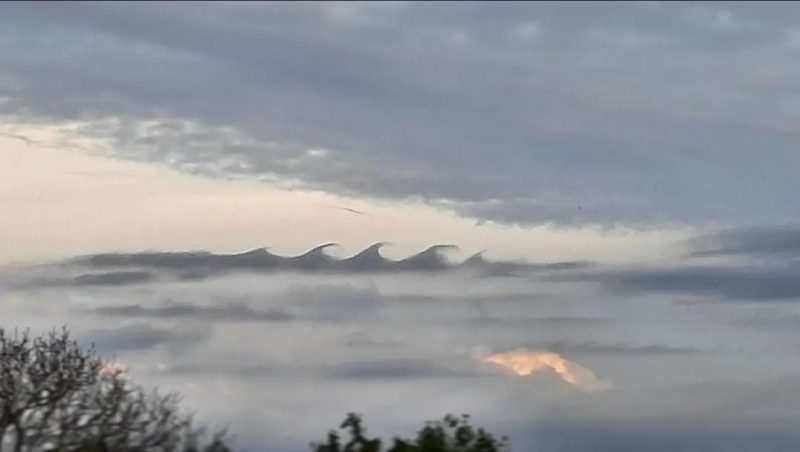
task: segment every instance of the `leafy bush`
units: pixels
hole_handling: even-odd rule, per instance
[[[499,439],[482,428],[474,428],[470,423],[469,415],[456,416],[447,414],[441,421],[430,421],[419,431],[414,439],[403,439],[395,436],[392,446],[385,452],[510,452],[510,447],[506,436]],[[335,430],[330,430],[325,444],[312,443],[311,447],[314,452],[382,452],[382,443],[380,439],[370,439],[366,437],[366,431],[362,426],[362,420],[360,416],[350,412],[339,428],[349,430],[350,440],[342,446],[340,433]]]

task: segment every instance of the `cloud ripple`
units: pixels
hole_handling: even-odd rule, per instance
[[[591,264],[583,261],[547,263],[533,263],[506,261],[489,261],[483,257],[483,252],[476,254],[460,263],[451,261],[446,255],[446,251],[457,249],[455,245],[437,244],[404,259],[392,260],[381,255],[380,250],[387,243],[381,242],[372,245],[354,255],[344,258],[336,258],[324,253],[327,248],[338,246],[334,243],[324,243],[298,256],[285,256],[273,254],[264,247],[237,254],[219,254],[206,251],[174,252],[106,253],[77,257],[65,262],[69,266],[99,269],[122,268],[156,269],[177,272],[181,279],[200,279],[219,273],[234,271],[253,271],[258,272],[281,271],[346,273],[435,272],[459,269],[473,269],[491,276],[516,276],[528,272],[561,271],[585,268]]]

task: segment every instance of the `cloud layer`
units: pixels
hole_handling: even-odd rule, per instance
[[[197,414],[234,427],[244,447],[256,449],[268,439],[279,452],[298,452],[338,420],[343,408],[365,413],[377,432],[411,429],[423,418],[434,418],[444,412],[468,412],[490,424],[492,431],[510,434],[516,449],[549,451],[657,447],[665,437],[674,447],[738,450],[736,444],[768,444],[771,450],[788,450],[796,435],[775,433],[795,411],[797,362],[792,254],[768,252],[758,266],[749,261],[754,253],[690,257],[706,243],[707,234],[688,242],[688,251],[667,262],[613,263],[494,261],[477,254],[457,262],[447,258],[447,247],[435,246],[404,259],[385,259],[378,244],[348,257],[332,257],[327,243],[295,256],[279,256],[264,250],[235,254],[188,252],[99,253],[39,264],[0,269],[3,299],[0,317],[10,325],[29,325],[38,330],[67,322],[82,342],[94,342],[144,384],[182,392]],[[623,435],[610,426],[637,426],[637,435]],[[284,415],[289,408],[308,421],[301,425]],[[523,379],[500,366],[534,377]],[[305,439],[302,443],[280,440],[288,436]],[[758,416],[736,409],[749,406]]]
[[[0,99],[10,122],[70,124],[78,133],[108,141],[117,157],[157,162],[195,173],[251,179],[354,196],[383,199],[420,199],[468,217],[507,223],[576,225],[595,224],[657,225],[667,223],[786,221],[796,217],[797,163],[794,154],[798,109],[792,93],[800,68],[793,57],[797,48],[796,6],[757,8],[751,5],[617,4],[608,6],[531,4],[404,4],[206,5],[200,12],[186,4],[145,8],[123,3],[101,5],[8,3],[0,15]]]

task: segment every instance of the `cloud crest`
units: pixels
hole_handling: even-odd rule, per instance
[[[349,257],[336,258],[324,253],[327,249],[338,245],[334,243],[325,243],[297,256],[285,256],[273,254],[264,247],[237,254],[218,254],[205,251],[179,252],[105,253],[79,257],[64,261],[65,265],[73,267],[154,269],[178,272],[182,279],[196,279],[231,271],[252,271],[256,272],[283,271],[351,273],[435,272],[462,269],[475,270],[491,276],[512,276],[532,272],[566,271],[587,268],[591,263],[584,261],[575,261],[548,263],[536,263],[487,260],[480,252],[461,262],[454,262],[447,257],[446,251],[457,249],[456,245],[444,244],[433,245],[418,253],[399,260],[393,260],[382,256],[379,250],[387,244],[380,241]],[[84,276],[84,280],[94,280],[95,278]]]

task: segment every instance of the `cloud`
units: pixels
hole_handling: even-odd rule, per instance
[[[218,365],[190,364],[171,366],[168,371],[175,374],[225,376],[249,378],[272,377],[284,377],[295,378],[299,377],[332,380],[381,380],[436,379],[486,377],[487,373],[482,373],[474,369],[461,369],[448,366],[433,360],[410,359],[382,360],[377,360],[344,362],[338,364],[309,366],[247,365]]]
[[[447,244],[437,244],[409,257],[397,260],[386,259],[379,251],[386,243],[380,242],[372,245],[349,257],[339,259],[327,255],[324,250],[337,245],[333,243],[322,244],[298,256],[280,256],[261,248],[238,254],[217,254],[205,251],[179,252],[105,253],[78,257],[64,261],[63,265],[81,268],[124,268],[155,269],[174,273],[181,280],[195,280],[236,271],[267,272],[285,271],[304,272],[341,273],[347,274],[420,272],[431,273],[463,269],[476,271],[485,276],[524,276],[532,273],[570,271],[589,267],[592,263],[584,261],[574,261],[547,263],[536,263],[505,261],[491,261],[484,258],[482,251],[460,263],[450,261],[444,253],[458,247]]]
[[[688,266],[679,268],[644,270],[610,273],[600,276],[600,280],[622,289],[640,290],[658,292],[670,292],[717,296],[724,300],[790,300],[800,297],[800,279],[797,270],[781,268],[772,269],[757,267],[694,267]]]
[[[394,349],[402,346],[402,341],[395,340],[374,338],[361,333],[354,336],[346,341],[346,346],[349,347],[365,349]]]
[[[111,304],[103,306],[88,308],[85,312],[103,316],[124,318],[163,319],[179,319],[214,322],[281,322],[298,321],[335,322],[362,321],[375,315],[381,307],[385,298],[374,286],[358,287],[348,284],[317,284],[315,285],[294,285],[284,292],[276,291],[267,295],[249,294],[243,296],[213,297],[207,303],[167,300],[154,305],[132,304]],[[274,306],[269,308],[253,307],[264,303],[266,297]]]
[[[587,261],[569,261],[546,263],[536,263],[505,261],[489,261],[484,258],[484,252],[479,252],[464,261],[461,266],[479,269],[482,275],[487,276],[526,276],[532,273],[552,273],[566,271],[581,270],[592,266],[595,263]]]
[[[12,287],[17,288],[30,289],[56,287],[74,287],[78,288],[82,287],[105,286],[111,287],[150,283],[157,280],[156,276],[150,272],[142,271],[112,271],[108,272],[82,274],[72,277],[36,277],[32,279],[23,277],[18,281],[11,283]]]
[[[352,223],[380,222],[377,203],[411,200],[479,222],[524,226],[660,228],[681,225],[784,223],[800,218],[797,148],[798,6],[767,8],[751,4],[700,5],[664,4],[654,9],[623,3],[405,3],[399,7],[310,3],[213,3],[201,9],[183,4],[6,3],[0,4],[0,118],[16,141],[63,152],[97,152],[204,176],[260,182],[275,188],[314,190],[353,198]],[[301,256],[278,256],[265,249],[243,253],[177,252],[168,244],[152,253],[106,253],[88,256],[21,275],[52,291],[1,294],[0,315],[5,323],[71,323],[114,349],[146,360],[171,347],[203,346],[168,366],[163,384],[181,384],[206,375],[232,386],[258,413],[237,404],[206,380],[187,394],[190,403],[252,438],[255,451],[270,438],[266,423],[290,433],[335,421],[346,401],[392,417],[375,416],[378,431],[413,428],[421,413],[453,406],[489,419],[493,426],[521,425],[513,439],[516,450],[578,451],[583,450],[798,450],[796,386],[775,385],[776,378],[798,379],[794,303],[763,303],[798,299],[800,293],[795,226],[715,236],[689,246],[694,255],[719,258],[620,268],[581,262],[499,262],[477,257],[456,263],[443,245],[406,259],[384,259],[380,243],[341,260],[324,244]],[[503,368],[430,359],[429,355],[476,344],[531,344],[559,355],[576,376],[573,360],[601,374],[613,363],[613,380],[625,389],[593,397],[520,378],[466,379]],[[281,291],[277,286],[301,279],[376,283],[376,288],[332,284]],[[60,139],[14,131],[60,125],[75,146],[62,146]],[[753,305],[678,305],[672,301],[687,295]],[[389,347],[346,345],[354,331]],[[727,344],[738,353],[717,353],[700,347],[711,341]],[[468,303],[478,300],[486,311],[477,317]],[[364,391],[364,385],[386,381],[379,391]],[[494,224],[470,234],[505,230]],[[2,201],[24,201],[11,191]],[[520,254],[534,245],[520,240]],[[527,292],[517,300],[506,292]],[[216,333],[205,343],[206,327]],[[756,323],[768,310],[769,322]],[[275,211],[276,219],[294,212]]]
[[[516,328],[528,329],[533,328],[551,327],[555,328],[584,327],[593,325],[610,323],[614,321],[608,318],[585,316],[538,316],[534,317],[530,316],[519,315],[511,317],[501,317],[494,315],[485,314],[478,317],[467,319],[464,323],[472,328],[497,328],[501,329]]]
[[[102,139],[115,157],[161,163],[187,172],[256,180],[371,199],[421,199],[464,216],[507,223],[577,225],[655,225],[712,221],[743,222],[755,215],[767,221],[785,221],[797,217],[794,108],[788,100],[800,67],[793,57],[791,13],[729,4],[723,9],[679,5],[659,8],[659,15],[631,3],[601,8],[589,5],[504,4],[500,9],[480,4],[414,4],[388,8],[242,4],[209,6],[205,14],[181,4],[140,9],[127,4],[4,5],[0,20],[0,95],[7,122],[68,124],[81,135]],[[591,208],[576,210],[576,200]]]
[[[170,347],[197,347],[211,338],[211,331],[208,327],[196,326],[189,328],[174,328],[170,329],[154,327],[148,323],[137,322],[124,324],[115,328],[107,328],[91,330],[80,334],[81,338],[85,341],[94,343],[97,350],[103,353],[115,353],[131,351],[149,350],[162,345]]]
[[[715,256],[734,256],[738,255],[753,256],[768,256],[789,257],[800,254],[800,225],[763,225],[761,226],[734,228],[700,236],[692,239],[688,243],[692,250],[690,255],[694,257]]]
[[[484,362],[504,367],[521,376],[527,376],[542,369],[549,369],[555,372],[561,379],[583,391],[590,392],[604,391],[613,388],[612,383],[597,378],[593,372],[577,363],[565,359],[557,353],[546,351],[532,351],[521,348],[509,352],[492,354],[484,358]]]
[[[329,283],[305,286],[301,285],[293,286],[283,295],[274,295],[275,298],[282,299],[285,305],[300,317],[310,320],[329,322],[358,322],[372,320],[382,307],[387,298],[383,296],[376,286],[370,283],[363,287],[344,283]]]
[[[295,377],[299,376],[297,372],[291,369],[277,366],[259,365],[232,365],[189,363],[166,366],[163,370],[170,374],[195,377],[200,376],[230,377],[243,378],[284,377]]]
[[[445,270],[452,267],[442,254],[443,251],[454,247],[450,245],[435,245],[415,255],[396,261],[384,258],[379,251],[383,243],[374,244],[363,251],[349,258],[339,259],[332,258],[323,251],[337,244],[327,243],[315,247],[303,254],[296,256],[279,256],[261,248],[239,254],[216,254],[204,251],[196,252],[171,252],[117,253],[99,254],[76,258],[67,263],[73,265],[99,268],[112,267],[133,267],[156,268],[168,270],[195,270],[209,273],[239,270],[264,271],[291,271],[364,272],[421,271]],[[188,273],[189,277],[202,274]]]
[[[670,452],[675,450],[716,452],[762,450],[781,452],[790,452],[796,449],[800,435],[786,427],[772,428],[743,424],[739,422],[707,421],[700,424],[672,418],[666,419],[660,418],[632,419],[628,418],[611,422],[594,419],[542,419],[532,432],[521,428],[518,434],[512,434],[515,447],[522,447],[528,450],[540,449],[553,452],[613,452],[623,450],[646,450],[656,452]],[[619,429],[620,422],[624,422],[629,428]]]
[[[149,282],[153,280],[153,275],[147,272],[129,271],[122,271],[118,272],[112,272],[81,275],[76,277],[71,280],[72,285],[79,286],[90,286],[94,285],[107,286],[125,285]]]
[[[631,344],[611,344],[596,342],[577,342],[565,340],[546,343],[544,347],[548,350],[561,354],[611,355],[632,357],[639,356],[674,356],[690,355],[706,353],[707,351],[699,348],[687,346],[674,346],[662,344],[635,345]]]
[[[693,263],[681,263],[673,266],[655,267],[644,263],[637,267],[609,269],[599,269],[592,271],[548,274],[545,279],[552,282],[573,283],[598,283],[612,292],[630,295],[634,293],[675,293],[713,297],[720,300],[737,301],[774,301],[800,299],[800,268],[795,261],[779,261],[765,264],[751,265],[739,263],[722,263],[698,265]],[[770,253],[775,251],[768,249],[773,245],[769,240],[765,251],[763,247],[748,247],[748,253],[756,251]],[[716,250],[710,255],[717,255],[720,250]],[[732,254],[740,253],[737,248]],[[709,255],[704,252],[698,255]]]
[[[329,378],[349,380],[356,379],[378,379],[382,380],[391,379],[417,379],[478,377],[486,375],[473,370],[455,369],[431,360],[378,360],[376,361],[353,362],[334,365],[327,368],[323,373]]]
[[[395,260],[384,257],[379,250],[387,244],[380,241],[349,257],[338,258],[327,255],[326,250],[337,245],[333,243],[325,243],[297,256],[285,256],[274,254],[263,247],[242,253],[223,254],[206,251],[153,251],[126,253],[111,252],[80,256],[44,265],[18,266],[2,275],[11,288],[26,289],[57,287],[87,287],[96,286],[111,287],[173,281],[194,282],[235,273],[276,273],[280,272],[353,275],[370,274],[404,274],[419,273],[434,274],[459,271],[467,271],[481,277],[525,277],[540,273],[548,274],[580,270],[590,267],[593,263],[584,261],[571,261],[544,263],[496,260],[486,260],[482,251],[461,262],[456,262],[447,257],[447,251],[457,249],[456,245],[438,244],[405,258]],[[85,273],[88,268],[94,272]]]
[[[685,257],[691,258],[669,266],[653,266],[647,263],[634,267],[577,269],[571,272],[552,273],[544,276],[544,280],[574,283],[598,283],[615,292],[621,292],[629,295],[635,293],[677,293],[713,297],[720,300],[737,301],[782,301],[800,299],[800,262],[797,258],[800,251],[800,227],[793,225],[763,225],[761,226],[735,227],[693,237],[677,245],[689,251]],[[698,258],[728,258],[723,261],[706,261]]]
[[[156,307],[146,307],[139,304],[129,304],[117,306],[111,305],[88,309],[88,312],[99,315],[126,318],[145,318],[160,319],[179,318],[199,320],[228,321],[233,322],[282,322],[289,321],[295,318],[292,314],[279,310],[258,310],[241,303],[228,303],[221,305],[202,305],[184,302],[168,301]]]

